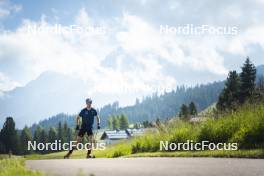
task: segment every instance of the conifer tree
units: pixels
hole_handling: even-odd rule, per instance
[[[183,103],[180,109],[180,114],[179,112],[180,119],[184,120],[188,120],[190,116],[189,110],[188,106],[187,106],[184,104]]]
[[[36,141],[36,143],[40,143],[40,136],[42,129],[39,125],[38,125],[34,133],[33,141]]]
[[[58,135],[57,138],[59,140],[61,140],[62,144],[64,142],[63,129],[62,124],[63,123],[59,122],[57,132],[58,132],[57,135]]]
[[[191,102],[189,105],[189,109],[190,115],[194,115],[193,116],[197,115],[198,111],[197,113],[197,109],[196,106],[194,102]]]
[[[114,130],[119,129],[120,125],[119,127],[119,118],[117,116],[113,116],[113,118],[112,125]]]
[[[239,104],[240,83],[240,79],[239,76],[236,71],[230,71],[226,81],[225,83],[225,87],[224,88],[220,94],[217,104],[217,108],[220,110],[234,110]]]
[[[16,136],[18,135],[16,130],[15,127],[15,123],[12,117],[7,117],[2,129],[0,133],[1,138],[2,142],[5,147],[5,153],[7,153],[11,152],[15,154],[20,153],[19,149],[20,149],[18,145],[19,144],[17,140],[19,140],[20,139]]]
[[[32,135],[28,127],[26,126],[25,126],[22,131],[21,134],[20,138],[21,142],[21,146],[22,154],[24,155],[32,153],[32,151],[28,150],[28,141],[32,141]]]
[[[42,142],[45,146],[48,141],[48,137],[45,130],[43,128],[40,133],[39,139],[41,144]],[[43,150],[38,152],[43,153],[45,153],[49,152],[45,149]]]
[[[241,104],[245,102],[247,100],[253,95],[255,91],[256,81],[256,69],[254,65],[250,60],[248,56],[242,68],[242,71],[240,75],[241,85],[240,87],[239,100]]]
[[[107,125],[108,129],[113,129],[113,119],[110,115],[107,120]]]
[[[120,129],[122,129],[123,130],[128,128],[129,127],[128,118],[126,115],[122,114],[120,116],[120,123],[119,121],[120,125]]]

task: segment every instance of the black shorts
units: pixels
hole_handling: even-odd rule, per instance
[[[83,137],[85,134],[86,132],[88,136],[93,135],[93,133],[92,128],[81,128],[79,131],[78,136]]]

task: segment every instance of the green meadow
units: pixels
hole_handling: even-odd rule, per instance
[[[217,118],[209,118],[204,121],[196,123],[193,123],[182,121],[176,118],[164,123],[160,124],[155,131],[151,131],[140,137],[136,137],[129,140],[125,140],[115,145],[107,146],[106,150],[100,151],[94,151],[95,157],[105,157],[109,158],[120,157],[152,156],[183,157],[233,157],[258,158],[264,158],[264,151],[263,147],[264,141],[264,104],[256,105],[243,105],[238,111],[229,113]],[[234,151],[211,150],[199,151],[160,151],[160,141],[168,141],[171,143],[180,143],[188,141],[186,140],[191,140],[195,142],[208,141],[215,143],[238,143],[238,150]],[[66,152],[57,152],[59,153],[54,153],[42,155],[38,154],[29,155],[25,158],[32,159],[46,159],[63,158]],[[85,158],[86,151],[75,151],[72,158]]]

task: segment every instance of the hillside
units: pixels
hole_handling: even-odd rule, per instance
[[[147,120],[151,121],[156,120],[156,118],[164,119],[174,117],[179,111],[180,106],[184,103],[185,104],[189,104],[192,100],[196,105],[199,111],[203,111],[217,101],[219,94],[224,86],[224,81],[220,81],[222,82],[217,82],[211,83],[204,85],[199,85],[192,87],[187,88],[183,86],[179,87],[175,90],[171,92],[165,93],[159,96],[155,93],[153,96],[144,98],[141,102],[137,102],[135,105],[126,107],[118,107],[118,103],[109,104],[100,109],[100,114],[103,118],[104,125],[105,124],[105,120],[108,116],[112,114],[116,114],[125,113],[129,118],[130,122],[141,122]],[[264,65],[257,66],[257,80],[264,75]]]
[[[20,87],[6,93],[5,96],[0,98],[0,116],[2,117],[13,116],[17,124],[18,128],[22,128],[25,124],[29,125],[57,114],[64,113],[72,114],[77,113],[83,105],[83,99],[87,96],[89,84],[75,78],[53,72],[46,72],[41,75],[35,80],[32,81],[24,87]],[[174,91],[165,93],[161,95],[153,94],[152,96],[144,97],[141,102],[137,101],[133,106],[120,107],[118,102],[106,105],[100,108],[100,114],[102,118],[102,125],[104,126],[109,115],[124,113],[128,115],[130,122],[141,122],[145,120],[153,121],[157,118],[166,119],[174,116],[177,114],[182,103],[188,103],[193,100],[197,105],[199,111],[204,109],[216,101],[219,94],[225,82],[215,82],[209,84],[194,86],[196,87],[178,87]],[[257,67],[257,71],[258,77],[264,73],[264,65],[262,65]],[[98,95],[92,97],[99,103],[104,95]],[[112,102],[115,100],[115,96],[109,94],[109,101]],[[51,119],[55,124],[60,121],[60,118],[56,119],[56,116]],[[0,126],[2,123],[5,118],[0,118]],[[45,126],[45,121],[41,124]]]
[[[110,105],[103,107],[100,111],[101,116],[106,118],[110,114],[116,114],[125,113],[129,118],[130,122],[141,122],[145,120],[152,121],[156,120],[157,118],[164,119],[174,117],[179,111],[180,106],[184,103],[185,104],[189,104],[192,100],[197,106],[199,112],[204,109],[216,101],[218,96],[224,85],[224,82],[215,82],[208,84],[204,85],[200,85],[193,87],[189,88],[183,87],[178,87],[175,91],[169,92],[159,96],[154,94],[153,96],[144,98],[142,102],[138,103],[133,106],[123,107],[119,108],[114,105]]]
[[[224,115],[220,118],[214,119],[215,118],[210,118],[203,122],[195,124],[193,124],[176,119],[160,126],[158,134],[150,133],[140,137],[132,139],[129,143],[120,143],[104,151],[98,153],[97,155],[105,157],[117,157],[125,155],[144,156],[193,156],[238,157],[257,157],[264,158],[263,151],[264,140],[263,136],[264,126],[263,122],[264,120],[264,106],[262,102],[255,105],[251,105],[245,104],[236,112]],[[160,151],[160,141],[169,141],[172,143],[180,143],[188,141],[186,140],[199,142],[206,141],[210,141],[210,143],[237,143],[238,150],[234,151],[230,150],[222,151],[224,150],[217,150],[211,151],[207,149],[204,151],[188,151],[180,152],[176,150],[173,154],[171,150]]]
[[[157,118],[164,119],[174,117],[179,111],[180,106],[184,103],[185,104],[189,104],[192,100],[196,105],[199,111],[203,111],[217,101],[219,94],[224,86],[224,81],[220,81],[222,82],[217,82],[211,83],[204,85],[198,85],[194,87],[187,88],[183,86],[182,87],[178,87],[175,91],[169,92],[159,96],[155,93],[153,96],[144,98],[141,102],[137,102],[135,105],[126,107],[118,107],[118,103],[109,104],[100,109],[100,114],[103,118],[103,123],[106,123],[105,119],[112,114],[116,114],[125,113],[129,118],[130,122],[141,122],[146,120],[153,121]],[[257,80],[264,75],[264,65],[257,66]]]
[[[111,104],[105,106],[99,110],[99,112],[101,119],[102,127],[106,126],[108,116],[117,114],[124,113],[128,116],[130,123],[141,122],[146,120],[150,121],[154,121],[158,118],[163,119],[170,118],[174,116],[178,113],[181,104],[186,103],[190,103],[190,101],[194,101],[196,103],[198,110],[202,110],[210,105],[217,100],[219,94],[223,87],[223,82],[216,82],[205,85],[201,85],[190,88],[180,87],[173,91],[159,96],[156,94],[152,96],[146,97],[141,102],[137,102],[135,105],[131,106],[123,107],[119,107],[118,102]],[[69,115],[61,113],[41,121],[38,124],[47,129],[49,126],[56,125],[61,121],[67,121],[68,125],[73,126],[75,125],[75,115]],[[32,129],[34,130],[37,124],[33,124]]]
[[[154,121],[158,118],[163,119],[170,118],[176,115],[179,111],[180,106],[184,103],[187,104],[191,102],[189,101],[194,101],[197,106],[198,111],[207,111],[206,109],[218,100],[218,96],[224,85],[223,81],[219,82],[210,83],[205,85],[198,85],[194,87],[190,87],[188,88],[183,86],[178,88],[174,91],[165,93],[161,95],[154,94],[154,95],[143,98],[141,102],[137,101],[134,106],[119,107],[119,103],[115,102],[111,104],[106,105],[99,110],[103,127],[106,125],[108,116],[123,113],[125,113],[129,118],[130,123],[141,122],[146,120],[150,121]],[[61,121],[66,121],[71,126],[75,125],[74,116],[76,115],[70,116],[63,114],[59,114],[48,119],[42,121],[38,123],[44,127],[50,126],[50,124],[57,124]],[[262,65],[257,67],[257,79],[264,74],[264,65]]]

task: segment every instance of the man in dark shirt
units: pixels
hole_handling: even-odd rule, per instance
[[[92,100],[89,98],[87,98],[86,101],[86,107],[83,109],[81,111],[77,117],[77,123],[76,130],[79,130],[77,138],[77,142],[76,145],[80,142],[83,136],[87,133],[88,139],[88,143],[91,144],[92,144],[93,140],[93,129],[92,131],[94,121],[94,117],[96,117],[97,123],[97,129],[100,129],[100,119],[98,115],[96,110],[91,106],[92,104]],[[88,148],[87,157],[87,158],[91,158],[92,156],[91,154],[92,148],[91,146],[89,150]],[[65,158],[69,158],[73,151],[73,149],[72,149],[63,157]],[[80,120],[82,121],[81,125],[81,129],[80,126]]]

